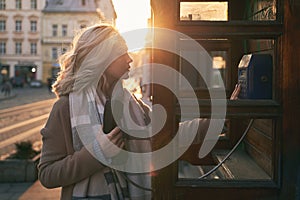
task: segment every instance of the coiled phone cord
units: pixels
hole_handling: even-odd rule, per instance
[[[198,178],[198,179],[202,179],[213,173],[215,171],[228,159],[237,148],[243,140],[249,131],[249,130],[252,125],[254,121],[254,119],[251,119],[248,125],[243,134],[239,140],[231,150],[223,159],[221,162],[209,171],[203,175],[199,177]],[[124,174],[121,173],[126,180],[130,183],[136,187],[141,189],[144,190],[153,192],[153,189],[149,188],[143,187],[139,185],[133,181]]]
[[[155,191],[151,188],[147,188],[140,185],[139,185],[132,180],[124,174],[122,173],[120,173],[123,177],[124,178],[130,183],[136,187],[143,190],[148,191],[154,192]]]
[[[246,129],[243,134],[239,140],[232,149],[223,159],[220,163],[213,168],[211,170],[199,177],[198,178],[198,179],[202,179],[213,173],[215,171],[226,161],[237,148],[242,141],[244,139],[253,123],[254,119],[251,119]]]

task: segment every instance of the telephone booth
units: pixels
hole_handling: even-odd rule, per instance
[[[300,198],[299,186],[300,182],[299,151],[300,145],[299,130],[297,121],[300,115],[299,103],[300,99],[299,91],[300,43],[298,38],[300,34],[299,2],[286,0],[244,0],[240,1],[230,0],[215,1],[211,0],[151,0],[153,30],[153,62],[172,68],[180,76],[164,77],[171,79],[171,83],[176,90],[176,94],[168,88],[159,84],[152,84],[153,105],[158,104],[163,106],[167,114],[166,121],[162,129],[152,138],[152,149],[158,150],[166,146],[175,138],[180,123],[186,120],[192,120],[196,117],[210,119],[211,123],[220,117],[219,113],[213,115],[214,109],[222,99],[226,110],[224,117],[224,123],[213,144],[209,143],[207,138],[200,143],[192,143],[176,160],[153,172],[152,183],[154,199],[296,199]],[[239,80],[247,81],[249,88],[251,83],[257,80],[262,84],[268,82],[268,86],[265,92],[261,92],[263,86],[254,88],[254,92],[267,94],[268,98],[249,98],[245,96],[236,100],[230,100],[230,96]],[[268,62],[263,61],[262,66],[255,66],[258,75],[268,65],[268,76],[256,75],[241,77],[239,66],[244,55],[265,55],[269,58]],[[156,28],[168,29],[183,34],[161,40]],[[173,45],[176,51],[172,52],[167,49],[154,48],[162,43]],[[191,90],[181,84],[186,79]],[[191,44],[199,45],[199,48],[191,48]],[[182,115],[182,110],[187,110],[189,114]],[[203,152],[204,147],[207,151],[199,155],[199,151]],[[202,57],[205,52],[206,58]],[[201,70],[197,70],[198,65]],[[202,70],[203,65],[206,69]]]

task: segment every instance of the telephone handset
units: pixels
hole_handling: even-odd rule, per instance
[[[269,54],[248,54],[244,55],[240,61],[238,68],[238,81],[241,86],[241,90],[239,96],[240,99],[272,99],[272,77],[273,65],[272,56]]]
[[[106,135],[107,134],[113,130],[117,125],[116,121],[117,120],[119,122],[122,117],[123,109],[123,105],[120,101],[114,100],[115,101],[107,100],[104,107],[103,125],[103,131]],[[114,106],[115,115],[113,115],[112,110],[112,106]],[[116,120],[115,119],[116,117]]]

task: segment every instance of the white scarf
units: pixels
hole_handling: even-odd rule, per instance
[[[95,88],[90,88],[86,91],[83,91],[79,93],[71,93],[69,97],[70,104],[71,122],[73,138],[73,144],[75,151],[79,151],[84,146],[97,158],[102,157],[99,159],[106,159],[107,164],[112,161],[108,158],[107,160],[100,149],[100,153],[95,149],[95,145],[98,145],[94,135],[99,134],[99,131],[102,127],[105,99],[103,95],[98,96]],[[100,199],[107,195],[111,195],[111,199],[126,199],[127,197],[131,199],[151,199],[151,192],[142,189],[137,187],[130,182],[127,186],[125,176],[127,176],[130,180],[139,185],[146,188],[151,188],[151,178],[146,174],[126,174],[106,167],[104,170],[97,173],[76,184],[73,193],[74,197],[98,197]],[[130,97],[131,95],[126,89],[122,95],[126,99],[130,99],[129,106],[134,119],[137,120],[138,125],[146,125],[145,118],[146,114],[138,102],[134,98]],[[139,152],[150,151],[151,147],[149,140],[141,140],[129,139],[126,143],[129,151]],[[127,123],[126,117],[122,119],[122,124]],[[107,178],[114,178],[113,181],[108,181]],[[81,113],[78,115],[74,115],[74,113]],[[129,194],[125,193],[129,190]]]

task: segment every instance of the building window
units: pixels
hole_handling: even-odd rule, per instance
[[[58,52],[56,47],[53,47],[52,50],[52,59],[57,59],[58,57]]]
[[[84,0],[82,0],[82,5],[85,6],[86,5],[86,1]]]
[[[0,44],[0,55],[2,55],[6,54],[6,42],[1,41]]]
[[[31,0],[31,9],[37,9],[37,1],[35,0]]]
[[[17,32],[21,32],[22,30],[22,21],[20,20],[16,20],[16,24],[14,25],[16,25],[15,30]]]
[[[0,32],[2,32],[6,31],[6,21],[4,20],[0,20]]]
[[[30,31],[33,32],[37,32],[37,21],[30,21]]]
[[[5,10],[6,8],[6,0],[0,0],[0,10]]]
[[[31,55],[36,55],[37,53],[37,43],[31,43],[30,45],[30,49]]]
[[[22,54],[22,43],[20,42],[16,42],[15,45],[15,52],[17,55]]]
[[[67,25],[62,25],[62,36],[67,36],[67,27],[68,29]]]
[[[22,10],[22,0],[16,0],[15,4],[16,3],[15,7],[16,5],[16,9],[20,10],[21,8]]]
[[[67,52],[67,48],[63,47],[61,49],[60,47],[58,54],[59,56],[65,54]]]
[[[58,27],[55,23],[53,26],[52,24],[52,36],[57,36],[57,31]]]

